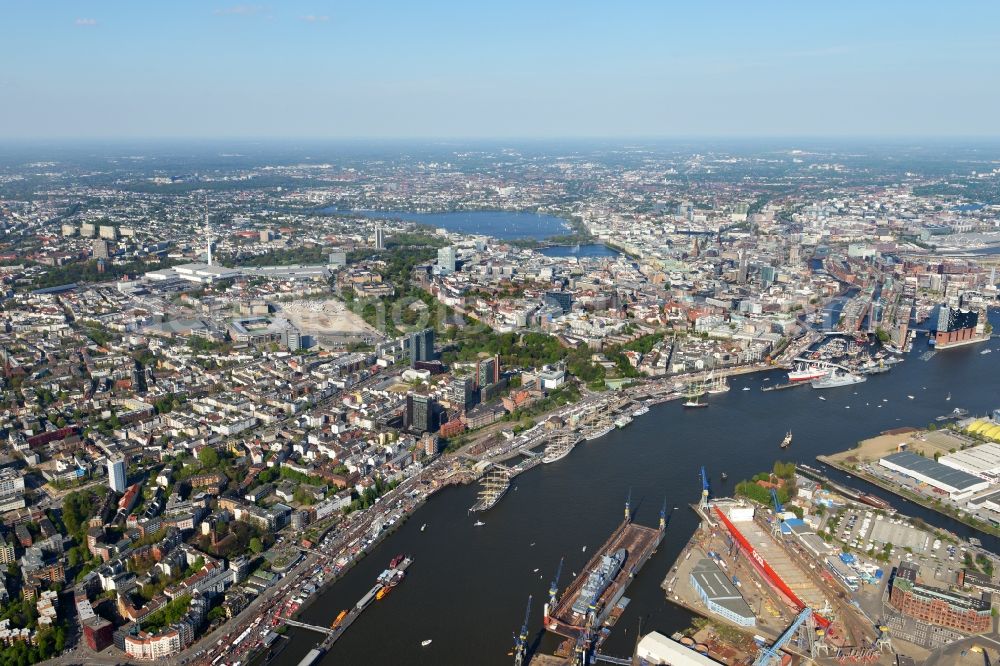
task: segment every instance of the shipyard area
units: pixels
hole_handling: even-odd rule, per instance
[[[739,498],[712,497],[710,476],[702,470],[702,500],[692,507],[701,523],[661,582],[668,600],[703,617],[690,631],[676,634],[668,639],[686,646],[698,656],[645,660],[650,664],[784,664],[788,663],[981,664],[1000,648],[995,626],[993,605],[995,556],[974,539],[968,541],[897,513],[887,501],[830,480],[818,468],[777,463],[773,472],[736,485]]]
[[[604,663],[652,665],[708,666],[712,664],[784,665],[789,664],[946,664],[981,663],[966,659],[1000,647],[995,631],[992,599],[994,556],[978,544],[899,515],[887,501],[828,479],[820,469],[776,462],[774,470],[737,484],[737,497],[713,497],[711,475],[703,469],[701,501],[691,506],[701,522],[661,581],[665,599],[702,617],[689,630],[666,636],[654,631],[638,637],[633,655],[619,656],[602,653],[603,645],[629,601],[626,594],[629,583],[663,539],[669,520],[662,510],[658,529],[633,524],[627,505],[625,519],[593,555],[582,574],[560,588],[561,564],[550,588],[541,629],[563,639],[554,654],[527,654],[534,628],[529,626],[530,598],[521,633],[515,636],[514,663],[541,666]]]
[[[689,629],[666,636],[654,631],[639,636],[631,655],[606,654],[602,649],[628,604],[627,586],[663,540],[667,522],[662,511],[659,529],[633,524],[627,503],[625,518],[593,555],[582,573],[560,587],[561,564],[550,587],[541,630],[528,625],[532,600],[528,600],[524,624],[512,651],[515,663],[537,665],[611,663],[649,665],[770,664],[978,664],[1000,649],[992,594],[1000,589],[993,577],[995,558],[982,544],[898,513],[892,503],[873,493],[832,478],[824,466],[776,462],[774,469],[729,487],[731,497],[715,497],[710,472],[701,469],[701,501],[691,506],[701,523],[660,583],[666,600],[700,616]],[[994,485],[1000,477],[1000,416],[972,418],[958,406],[941,414],[929,428],[899,428],[860,443],[856,449],[818,460],[988,532],[1000,524],[1000,502]],[[537,465],[558,462],[583,441],[600,438],[615,428],[624,428],[653,404],[677,399],[684,410],[709,407],[712,394],[730,391],[728,377],[708,372],[648,393],[599,398],[582,407],[566,410],[518,436],[486,444],[470,462],[482,489],[471,512],[487,511],[504,497],[518,473]],[[829,336],[791,355],[786,383],[762,384],[763,391],[809,386],[823,402],[827,390],[859,384],[901,362],[890,350],[867,347],[863,336]],[[561,640],[556,650],[531,652],[531,635],[551,633]],[[775,447],[786,451],[795,439],[790,429]]]
[[[629,583],[663,539],[670,519],[663,508],[658,529],[633,524],[627,502],[624,520],[593,555],[582,574],[564,587],[559,586],[561,563],[550,588],[541,629],[563,639],[554,654],[527,654],[533,629],[528,623],[531,598],[520,635],[515,635],[514,663],[546,666],[605,663],[673,666],[827,664],[991,664],[1000,646],[993,595],[1000,588],[994,578],[995,557],[975,538],[966,539],[903,515],[882,498],[829,478],[823,468],[778,462],[772,470],[736,484],[733,497],[715,497],[712,476],[702,467],[700,501],[690,506],[700,523],[664,576],[660,585],[667,600],[699,616],[689,629],[667,636],[654,631],[638,635],[632,655],[608,655],[601,649],[629,601],[626,594]]]

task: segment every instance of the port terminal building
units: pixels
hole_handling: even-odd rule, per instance
[[[961,470],[951,467],[909,451],[901,451],[881,458],[879,464],[883,467],[926,484],[948,495],[953,500],[964,500],[989,488],[990,482]]]
[[[756,626],[756,618],[750,606],[744,599],[736,587],[713,559],[705,557],[699,560],[691,571],[690,578],[692,586],[710,612],[718,615],[740,626],[751,627]]]

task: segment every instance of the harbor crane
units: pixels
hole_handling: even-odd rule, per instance
[[[631,489],[630,487],[629,489],[625,504],[625,520],[626,522],[630,521],[631,516],[630,511]]]
[[[772,666],[780,663],[781,657],[781,650],[795,635],[801,627],[811,619],[813,614],[811,608],[807,607],[802,610],[791,624],[771,646],[762,648],[757,658],[753,663],[753,666]]]
[[[532,601],[532,596],[529,595],[523,623],[520,633],[515,636],[514,662],[515,666],[521,666],[524,662],[525,653],[528,635],[528,624]]]
[[[710,487],[707,474],[704,466],[701,466],[700,472],[702,487],[701,506],[705,508],[708,504],[710,492]]]
[[[770,488],[770,494],[772,499],[776,514],[781,514],[784,510],[783,506],[779,499],[775,488]]]
[[[555,608],[556,604],[558,589],[558,583],[564,562],[564,558],[561,558],[554,578],[550,584],[549,595],[548,608]],[[546,615],[548,615],[548,609],[546,609]]]
[[[664,498],[659,517],[659,529],[661,532],[665,530],[667,523],[666,508],[667,504],[666,497]]]

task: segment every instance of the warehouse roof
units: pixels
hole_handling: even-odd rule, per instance
[[[984,483],[982,479],[962,471],[947,466],[909,451],[903,451],[892,454],[880,460],[891,463],[939,482],[947,486],[960,490],[967,489]]]
[[[753,617],[752,610],[728,576],[711,558],[701,558],[692,569],[691,575],[710,600],[722,607],[744,617]]]
[[[1000,444],[994,443],[986,443],[956,452],[942,457],[939,462],[947,466],[974,474],[994,474],[1000,471]]]

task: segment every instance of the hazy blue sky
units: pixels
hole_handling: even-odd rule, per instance
[[[484,1],[278,1],[256,4],[171,0],[86,1],[0,0],[0,137],[673,137],[677,136],[1000,135],[1000,2],[767,1],[712,2],[708,0],[630,2]]]

